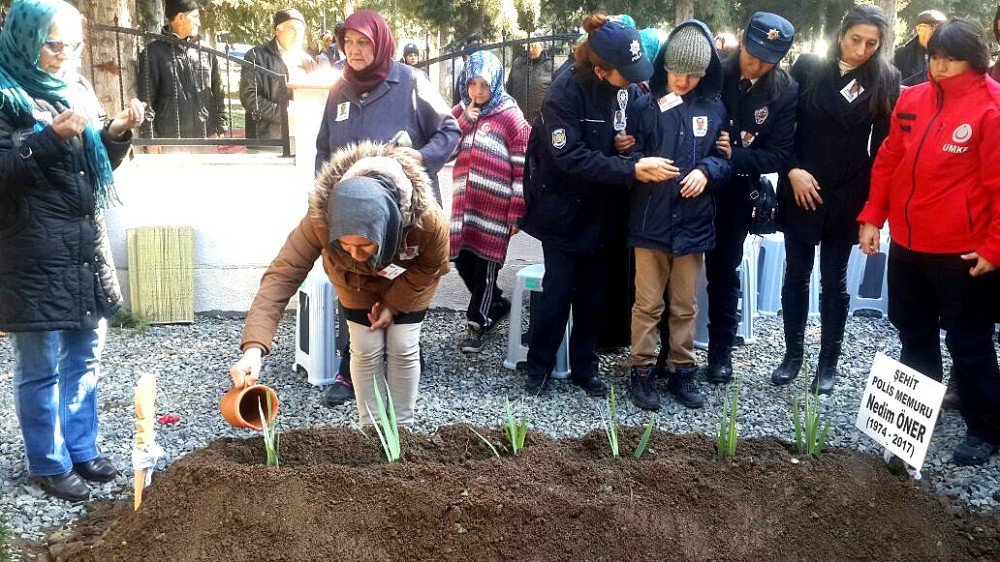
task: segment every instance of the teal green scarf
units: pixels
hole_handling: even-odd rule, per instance
[[[37,65],[43,44],[48,38],[55,15],[62,10],[76,10],[73,6],[61,0],[15,0],[6,17],[3,28],[0,32],[0,110],[22,120],[35,122],[35,129],[40,130],[44,124],[37,123],[33,115],[34,99],[41,99],[51,102],[58,102],[68,107],[74,107],[76,101],[68,97],[69,91],[65,81],[42,70]],[[93,185],[97,208],[105,209],[114,199],[113,176],[108,154],[100,135],[102,123],[89,123],[82,135],[88,173]]]

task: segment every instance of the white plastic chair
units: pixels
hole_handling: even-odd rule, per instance
[[[526,361],[529,347],[523,343],[522,324],[523,313],[525,309],[524,297],[526,292],[543,292],[542,283],[545,271],[543,264],[534,264],[523,268],[517,272],[512,297],[512,306],[509,321],[507,355],[503,366],[509,369],[516,369],[518,362]],[[556,365],[551,375],[552,379],[565,379],[570,375],[568,340],[572,321],[571,318],[566,328],[565,334],[556,356]]]

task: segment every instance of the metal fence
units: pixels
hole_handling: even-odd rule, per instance
[[[493,51],[502,62],[508,77],[516,58],[523,57],[528,44],[540,42],[549,56],[543,61],[550,78],[559,69],[571,53],[573,45],[578,38],[577,34],[555,34],[557,35],[531,36],[522,39],[506,40],[500,42],[481,45],[474,48],[464,48],[422,61],[417,66],[426,70],[430,76],[438,78],[438,85],[445,99],[457,104],[459,92],[458,78],[463,68],[463,58],[472,52],[484,50]],[[530,90],[532,73],[527,73],[526,89]],[[521,99],[520,92],[508,92],[516,98]]]
[[[240,78],[245,71],[278,81],[287,90],[287,77],[231,53],[228,46],[223,50],[183,40],[174,35],[157,33],[114,25],[89,24],[90,35],[82,66],[96,85],[99,78],[104,80],[102,103],[107,107],[124,107],[134,94],[148,104],[146,118],[134,143],[138,146],[192,146],[199,147],[238,146],[255,148],[268,147],[280,149],[283,155],[290,156],[289,125],[287,99],[279,100],[281,127],[281,138],[246,138],[238,134],[240,124],[252,118],[240,101]],[[569,56],[577,34],[557,34],[509,40],[461,49],[422,61],[417,65],[436,78],[443,97],[452,103],[459,103],[460,86],[457,82],[463,66],[463,58],[474,50],[490,50],[500,58],[508,74],[516,58],[524,56],[526,47],[532,43],[541,43],[548,55],[545,59],[545,70],[550,78]],[[158,116],[154,107],[157,88],[153,86],[158,73],[179,71],[152,64],[149,54],[150,44],[162,42],[173,47],[171,64],[186,63],[187,74],[176,79],[194,82],[189,84],[198,94],[194,104],[180,102],[181,95],[173,95],[174,105]],[[167,117],[178,119],[182,117],[200,124],[193,133],[178,124],[173,130],[156,121]],[[116,98],[109,98],[108,76],[117,81]],[[214,121],[225,122],[224,131],[215,130]],[[532,73],[528,73],[525,89],[531,90]],[[509,92],[519,99],[518,92]]]
[[[239,101],[240,77],[244,71],[279,81],[280,87],[287,89],[286,76],[224,51],[180,39],[176,36],[111,25],[92,24],[82,69],[90,71],[89,77],[94,82],[110,73],[117,76],[118,100],[102,99],[106,106],[125,106],[133,93],[148,104],[146,118],[133,144],[141,146],[231,146],[280,148],[284,156],[290,155],[287,99],[278,101],[281,130],[280,138],[243,138],[234,133],[242,115],[244,125],[250,117]],[[154,108],[158,89],[153,84],[161,79],[169,79],[175,89],[187,85],[187,91],[173,91],[173,107],[166,106],[159,116]],[[172,49],[168,69],[152,63],[149,48],[157,41],[180,49]],[[163,120],[172,116],[177,124],[173,129]],[[113,52],[106,52],[112,43],[105,38],[113,34]],[[181,125],[181,119],[200,126],[190,127]],[[162,73],[175,73],[170,78]]]

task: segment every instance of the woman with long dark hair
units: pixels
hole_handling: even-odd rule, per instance
[[[858,218],[860,247],[867,255],[879,252],[879,230],[888,218],[892,240],[888,258],[889,319],[899,331],[902,363],[939,381],[942,376],[939,329],[943,327],[947,333],[945,341],[953,361],[952,380],[956,380],[961,413],[967,425],[967,436],[953,453],[956,465],[983,465],[1000,446],[1000,370],[993,342],[995,305],[1000,291],[1000,198],[1000,179],[994,167],[1000,160],[1000,85],[985,76],[991,60],[981,25],[955,19],[942,25],[929,40],[929,82],[907,89],[900,98],[893,115],[890,132],[873,168],[870,198]]]
[[[994,20],[993,21],[993,30],[994,37],[998,44],[1000,44],[1000,4],[998,4]],[[995,80],[1000,81],[1000,55],[990,70],[989,75]]]
[[[826,395],[833,391],[849,305],[846,283],[847,262],[856,237],[855,218],[867,199],[871,169],[878,148],[887,134],[891,111],[899,92],[900,73],[891,65],[888,22],[883,12],[872,4],[852,6],[843,19],[827,60],[804,56],[793,66],[792,73],[800,85],[795,155],[787,175],[779,180],[779,220],[784,232],[787,264],[782,292],[782,305],[786,350],[782,363],[772,372],[772,384],[785,385],[795,379],[803,364],[805,327],[808,313],[808,293],[816,246],[820,245],[821,300],[820,307],[822,334],[816,375],[811,390]]]
[[[605,396],[606,388],[599,379],[595,344],[599,330],[610,258],[617,232],[627,219],[628,187],[633,181],[665,181],[678,176],[678,169],[664,158],[648,157],[636,160],[617,155],[614,138],[636,120],[634,103],[640,93],[635,84],[650,79],[653,66],[643,52],[638,31],[602,14],[591,14],[582,21],[588,37],[574,47],[575,66],[556,77],[541,110],[541,126],[532,131],[527,152],[525,186],[526,212],[520,228],[542,241],[545,269],[540,306],[532,312],[537,321],[528,350],[526,391],[535,395],[546,390],[572,306],[573,326],[570,341],[571,380],[592,396]]]

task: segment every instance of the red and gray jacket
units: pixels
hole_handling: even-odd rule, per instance
[[[881,228],[887,217],[893,241],[913,251],[929,253],[961,253],[975,251],[992,264],[1000,266],[1000,176],[995,168],[1000,161],[1000,85],[990,77],[969,71],[937,82],[933,80],[904,91],[893,112],[889,136],[879,151],[873,168],[869,200],[857,219],[861,223],[870,223]]]

